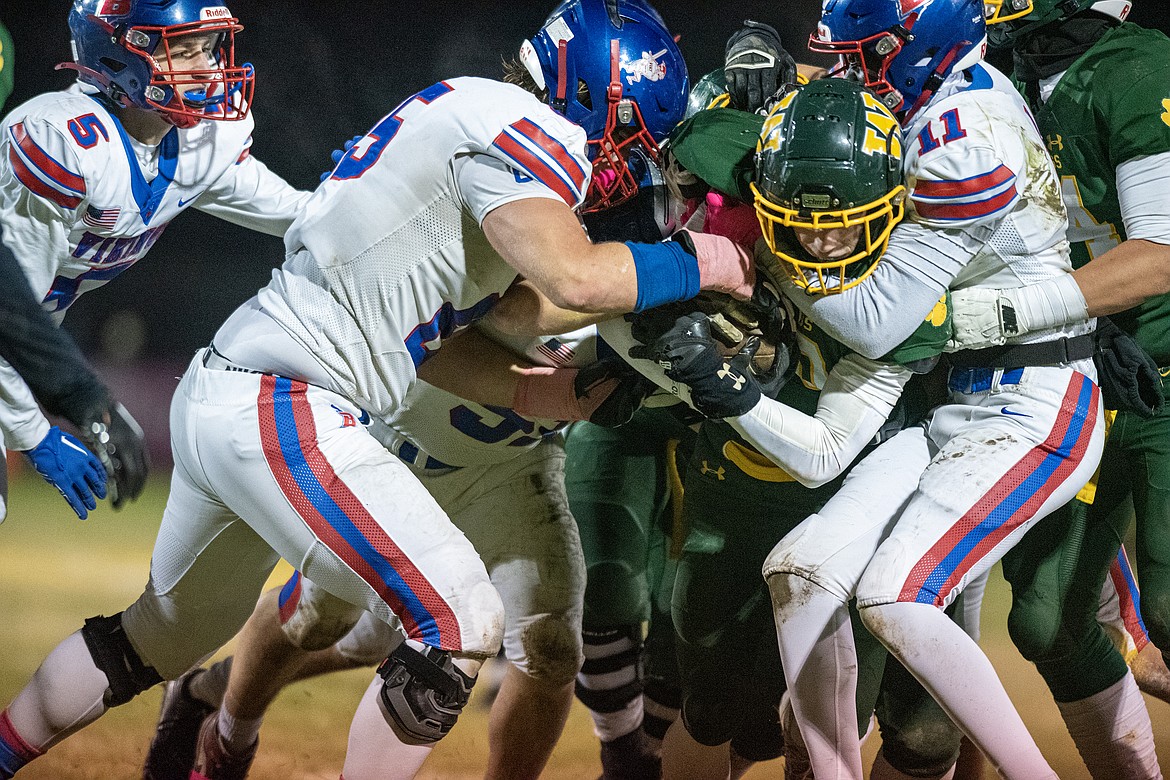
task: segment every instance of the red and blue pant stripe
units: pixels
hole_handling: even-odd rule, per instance
[[[262,375],[258,406],[262,445],[271,470],[288,501],[325,545],[376,591],[400,619],[409,637],[446,650],[461,650],[459,625],[451,608],[411,560],[386,533],[332,467],[318,447],[313,415],[305,384],[285,378]]]
[[[946,596],[972,567],[1010,534],[1032,518],[1047,499],[1079,465],[1092,438],[1097,416],[1099,393],[1094,383],[1081,373],[1074,372],[1049,437],[1030,451],[997,482],[914,566],[899,595],[898,601],[925,603],[942,606]]]
[[[40,756],[42,752],[29,745],[15,730],[11,722],[7,709],[0,714],[0,778],[11,778],[21,768],[34,759]]]
[[[1129,563],[1125,548],[1121,547],[1110,569],[1110,576],[1118,596],[1120,612],[1127,632],[1132,638],[1139,652],[1149,643],[1148,633],[1141,615],[1140,597],[1139,588]]]

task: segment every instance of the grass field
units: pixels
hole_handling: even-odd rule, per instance
[[[130,604],[146,582],[150,551],[165,498],[166,479],[156,479],[140,501],[118,514],[103,506],[86,522],[78,522],[55,492],[35,477],[22,476],[10,486],[10,515],[0,531],[0,600],[0,700],[9,701],[55,643],[80,626],[84,617],[115,612]],[[251,776],[257,780],[337,779],[342,763],[349,718],[371,675],[364,671],[326,677],[291,687],[279,699],[264,726],[260,755]],[[29,766],[19,777],[31,780],[118,780],[138,777],[160,698],[157,688],[112,713]],[[1018,656],[1005,635],[1004,623],[1007,606],[1006,584],[994,574],[984,607],[984,645],[1038,742],[1061,778],[1072,780],[1088,776],[1037,673]],[[460,780],[479,776],[487,752],[486,711],[473,706],[453,733],[436,748],[420,778]],[[565,733],[552,758],[544,777],[589,780],[599,775],[596,745],[587,713],[576,703]],[[1162,702],[1149,702],[1161,756],[1170,757],[1170,708]],[[749,778],[780,777],[779,762],[754,767]],[[870,761],[877,747],[871,739],[865,758]],[[289,570],[282,565],[273,577],[283,580]]]

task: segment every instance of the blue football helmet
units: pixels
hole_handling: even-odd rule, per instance
[[[658,159],[658,145],[685,115],[689,86],[686,65],[673,38],[654,9],[643,0],[567,0],[556,7],[539,33],[522,45],[519,57],[540,88],[548,88],[550,106],[586,131],[593,171],[584,209],[590,211],[607,208],[629,199],[637,192],[638,182],[627,163],[631,148],[642,147],[654,161]]]
[[[77,70],[81,81],[93,85],[119,106],[134,106],[160,113],[171,123],[182,128],[192,127],[202,119],[239,120],[248,114],[254,90],[254,74],[251,64],[235,65],[234,37],[244,28],[219,0],[76,0],[68,18],[75,62],[57,66]],[[177,66],[171,48],[179,37],[192,35],[211,36],[206,67],[195,69]]]
[[[985,7],[983,0],[824,0],[821,20],[809,43],[810,51],[839,55],[841,64],[832,74],[856,78],[873,90],[892,111],[908,117],[927,101],[951,72],[968,68],[982,60],[986,47]]]

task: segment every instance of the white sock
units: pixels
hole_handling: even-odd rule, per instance
[[[795,575],[777,573],[767,579],[772,598],[781,658],[791,700],[815,777],[822,778],[861,780],[863,775],[856,707],[857,662],[850,619],[846,604],[835,595],[806,579]]]
[[[399,778],[414,778],[434,745],[407,745],[402,743],[388,724],[377,703],[383,681],[380,676],[375,675],[359,704],[350,727],[347,751],[342,773],[344,780],[395,780]]]
[[[229,753],[238,754],[247,750],[257,741],[263,720],[262,717],[249,719],[237,718],[230,714],[225,707],[220,707],[218,715],[218,730],[222,741]]]
[[[1057,704],[1062,716],[1082,758],[1094,780],[1155,780],[1162,777],[1157,760],[1150,718],[1143,699],[1131,673],[1127,671],[1123,678],[1105,690],[1081,700]]]
[[[860,613],[866,626],[889,649],[935,698],[957,726],[977,745],[1005,780],[1057,780],[1020,718],[990,662],[972,639],[941,610],[929,604],[895,603],[863,608]]]
[[[13,728],[28,745],[42,752],[96,720],[108,710],[103,701],[108,685],[106,675],[96,666],[81,634],[78,630],[65,639],[50,653],[29,682],[9,706],[7,710]]]

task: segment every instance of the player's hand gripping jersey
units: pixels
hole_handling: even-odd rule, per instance
[[[237,122],[202,122],[190,129],[171,129],[158,147],[148,147],[131,138],[102,102],[77,85],[65,91],[43,94],[14,109],[0,125],[0,214],[5,244],[14,252],[32,288],[58,322],[78,296],[105,284],[143,257],[175,216],[190,206],[241,225],[275,235],[283,235],[309,195],[295,190],[250,155],[252,116]],[[26,451],[43,438],[48,426],[23,382],[5,363],[0,368],[0,394],[4,399],[0,423],[8,447]]]
[[[1064,232],[1067,225],[1057,178],[1040,136],[1023,101],[1005,76],[984,63],[960,73],[953,73],[924,108],[906,123],[904,172],[908,194],[907,219],[893,230],[886,254],[866,282],[836,295],[808,296],[790,283],[785,286],[799,306],[818,320],[834,336],[872,359],[889,352],[915,330],[946,290],[968,287],[1016,287],[1068,272],[1070,266]],[[1017,340],[1022,343],[1047,341],[1088,331],[1092,323],[1079,323],[1070,327],[1033,332]]]
[[[265,370],[277,366],[348,396],[376,416],[385,418],[403,398],[419,364],[449,335],[483,317],[517,276],[488,242],[479,224],[495,207],[524,198],[558,199],[575,208],[582,200],[590,176],[583,131],[519,88],[479,78],[458,78],[436,84],[405,101],[378,124],[344,156],[285,237],[289,259],[257,297],[261,310],[279,324],[302,354],[291,362],[277,347],[240,352],[228,344],[236,316],[216,336],[216,345],[238,362]]]

